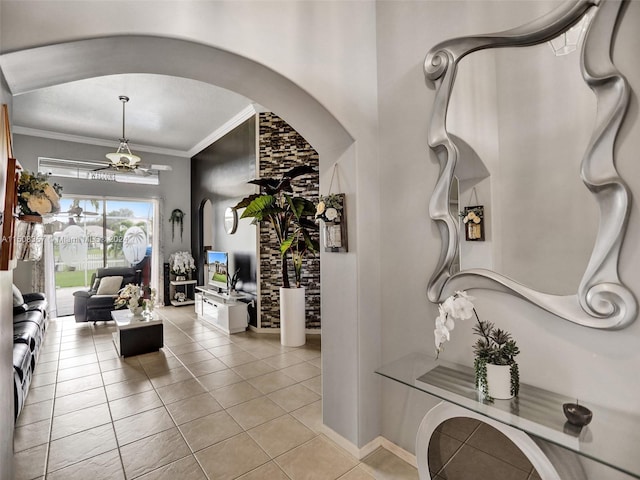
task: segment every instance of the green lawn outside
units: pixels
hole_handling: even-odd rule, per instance
[[[56,287],[62,288],[69,287],[78,287],[85,286],[85,274],[83,270],[56,272],[55,276],[56,282]],[[91,276],[93,272],[87,272],[87,282],[91,281]]]

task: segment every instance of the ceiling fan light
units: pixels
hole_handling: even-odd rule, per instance
[[[122,115],[123,113],[122,122],[122,138],[120,138],[120,143],[117,152],[106,154],[106,157],[111,161],[113,166],[118,169],[135,169],[137,165],[141,160],[139,156],[132,154],[125,135],[125,104],[129,101],[129,97],[125,96],[120,96],[119,99],[122,103]]]

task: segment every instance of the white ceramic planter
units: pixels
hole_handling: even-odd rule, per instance
[[[509,399],[513,397],[511,393],[510,368],[510,365],[500,365],[486,364],[487,373],[488,395],[495,399]]]
[[[294,347],[304,345],[306,341],[305,330],[305,287],[293,288],[288,288],[280,287],[280,328],[281,344],[284,346]]]

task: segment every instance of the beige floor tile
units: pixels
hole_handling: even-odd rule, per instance
[[[47,400],[42,402],[29,404],[24,406],[16,422],[17,427],[47,419],[51,417],[53,405],[53,400]]]
[[[319,368],[322,368],[322,357],[320,356],[313,359],[307,361],[309,363]]]
[[[90,364],[82,365],[59,370],[58,372],[57,379],[58,382],[62,382],[90,375],[100,374],[100,365],[97,363],[92,363]]]
[[[177,428],[173,428],[121,447],[121,452],[122,460],[127,478],[130,479],[152,472],[158,468],[190,455],[191,453],[188,447]]]
[[[14,447],[14,452],[17,452],[29,449],[33,447],[47,443],[49,441],[50,427],[50,419],[47,419],[37,422],[28,424],[14,429],[13,441]]]
[[[361,462],[360,467],[377,479],[382,480],[419,480],[418,472],[416,468],[401,459],[384,448],[379,448],[367,457]]]
[[[304,406],[315,402],[321,399],[320,395],[317,394],[303,385],[301,384],[295,384],[290,386],[266,395],[286,411],[289,412],[296,410]]]
[[[300,382],[311,378],[317,376],[321,374],[321,370],[317,367],[308,363],[304,362],[305,363],[297,364],[280,370],[287,375],[290,376]]]
[[[38,387],[34,387],[30,388],[26,399],[24,404],[38,403],[44,401],[51,400],[54,396],[55,388],[55,384],[51,384],[53,385],[49,385]]]
[[[309,345],[304,347],[298,348],[292,352],[294,355],[299,357],[306,361],[309,361],[321,357],[321,349],[313,345]]]
[[[57,398],[55,399],[54,412],[54,416],[62,415],[84,408],[106,403],[107,399],[105,395],[105,390],[102,386],[94,389],[87,390]]]
[[[190,379],[193,377],[188,370],[181,366],[177,368],[161,373],[157,374],[153,374],[147,373],[150,377],[151,382],[156,389],[165,386],[175,383]]]
[[[200,351],[205,348],[198,343],[194,341],[192,342],[186,343],[182,345],[178,345],[171,348],[172,353],[179,356],[180,354],[191,353],[191,352]]]
[[[241,382],[244,380],[231,369],[226,369],[214,373],[198,376],[198,379],[204,387],[210,391],[226,386]]]
[[[102,376],[104,384],[108,385],[125,381],[140,380],[147,379],[147,375],[141,367],[136,368],[128,365],[122,368],[103,372]]]
[[[240,365],[258,360],[256,357],[245,351],[241,352],[238,352],[223,356],[218,357],[223,363],[229,367],[235,367]]]
[[[269,457],[245,432],[234,437],[211,446],[195,454],[196,457],[209,477],[218,480],[230,480],[250,471],[269,461]]]
[[[40,478],[45,472],[45,464],[48,444],[43,444],[20,452],[16,452],[13,457],[14,463],[14,480],[31,480],[35,478]]]
[[[95,349],[93,344],[85,346],[79,346],[75,348],[69,349],[65,349],[61,347],[59,355],[59,359],[64,360],[76,357],[80,357],[88,355],[95,355]]]
[[[245,381],[242,382],[236,383],[217,389],[211,391],[211,393],[218,402],[225,408],[227,408],[250,400],[262,396],[261,392]]]
[[[72,357],[59,360],[58,368],[62,369],[67,368],[93,363],[97,363],[98,359],[96,353]]]
[[[317,433],[321,433],[323,424],[322,415],[322,401],[318,401],[289,413],[300,421],[306,426]]]
[[[376,480],[376,478],[372,476],[364,470],[361,466],[357,466],[357,467],[351,470],[344,475],[337,480]]]
[[[197,377],[216,372],[224,370],[228,368],[226,365],[216,358],[211,358],[211,359],[196,363],[190,364],[187,367],[193,375]]]
[[[124,480],[125,476],[120,459],[119,451],[115,449],[85,460],[48,474],[46,479],[51,480]]]
[[[178,359],[188,366],[195,363],[202,362],[208,360],[215,359],[214,355],[206,350],[200,350],[187,353],[177,354],[174,350],[174,354],[178,357]]]
[[[206,390],[198,381],[191,377],[190,379],[165,386],[156,389],[157,393],[165,404],[169,404],[187,398],[207,392]]]
[[[482,422],[480,425],[466,441],[467,444],[493,456],[497,457],[510,464],[525,471],[530,472],[532,468],[532,464],[518,447],[508,438],[503,434],[494,428]]]
[[[102,378],[100,374],[93,374],[95,375],[86,376],[58,383],[56,387],[55,397],[59,397],[76,393],[82,391],[97,388],[103,386]]]
[[[107,404],[103,403],[96,406],[85,408],[62,415],[55,416],[53,419],[51,434],[52,440],[64,437],[85,430],[109,423],[111,423],[111,416]]]
[[[311,378],[300,383],[319,395],[322,395],[322,375],[319,375]]]
[[[169,372],[174,369],[179,368],[184,368],[181,362],[177,358],[172,356],[173,357],[158,357],[151,361],[146,362],[142,362],[141,365],[149,377],[153,377],[162,375]]]
[[[275,462],[271,461],[244,475],[243,475],[237,479],[240,480],[289,480],[289,478],[279,467]]]
[[[35,372],[42,373],[56,371],[58,370],[57,360],[51,361],[45,361],[41,354],[38,359],[38,362],[35,369]]]
[[[217,357],[225,356],[230,354],[245,351],[241,347],[235,344],[229,343],[225,344],[216,346],[211,346],[205,347],[213,354]],[[202,344],[203,342],[199,342]]]
[[[222,410],[222,406],[208,393],[191,396],[179,401],[167,405],[166,407],[173,418],[175,423],[179,425],[210,414]]]
[[[42,373],[38,373],[33,376],[31,382],[30,387],[36,387],[48,385],[55,384],[57,376],[56,372],[46,372]]]
[[[41,361],[44,363],[52,362],[57,364],[59,353],[48,353],[44,354],[39,355],[39,361]]]
[[[529,476],[528,472],[525,472],[501,460],[472,447],[464,444],[459,451],[444,467],[438,475],[445,479],[472,478],[476,480],[492,480],[496,479],[507,480],[527,480]]]
[[[297,356],[292,352],[289,352],[271,357],[264,359],[265,362],[271,365],[275,368],[280,369],[286,368],[294,365],[299,364],[304,362],[304,360]]]
[[[198,463],[193,455],[189,455],[179,460],[159,468],[138,478],[137,480],[208,480]]]
[[[141,380],[134,380],[128,381],[107,385],[106,385],[104,389],[109,400],[111,401],[131,395],[148,391],[153,389],[151,382],[147,379],[143,379]]]
[[[275,369],[274,367],[268,364],[263,361],[254,361],[256,362],[251,362],[234,367],[233,366],[233,370],[239,375],[245,379],[249,379],[273,372]]]
[[[109,402],[112,417],[114,421],[130,416],[160,407],[163,405],[162,401],[154,390],[147,391],[135,394]]]
[[[260,359],[263,359],[279,355],[282,353],[280,349],[270,345],[265,345],[263,344],[261,345],[246,347],[246,350],[254,356]]]
[[[263,396],[257,398],[241,404],[228,408],[227,411],[245,430],[247,430],[281,416],[287,412],[271,400]]]
[[[56,440],[50,443],[49,457],[48,462],[48,471],[52,472],[83,460],[87,459],[114,449],[117,447],[115,436],[111,425],[105,425],[88,430]]]
[[[173,421],[164,407],[160,407],[155,409],[140,413],[114,422],[114,426],[119,445],[122,446],[138,440],[171,428],[175,426]]]
[[[249,379],[248,382],[263,393],[267,394],[294,384],[297,381],[279,371],[275,371],[270,373]]]
[[[261,447],[270,457],[274,458],[312,439],[316,434],[290,415],[284,415],[251,429],[247,432]]]
[[[335,479],[353,469],[358,463],[355,459],[337,447],[323,436],[317,436],[312,440],[276,458],[276,462],[292,480],[330,480]]]
[[[220,411],[183,424],[179,428],[191,449],[195,452],[236,435],[242,432],[242,429],[229,414],[224,411]]]
[[[437,474],[441,469],[461,447],[463,443],[459,440],[441,432],[442,431],[435,430],[430,439],[428,449],[428,464],[430,472],[433,475]]]

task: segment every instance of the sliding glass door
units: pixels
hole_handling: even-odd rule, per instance
[[[89,288],[92,275],[100,267],[134,266],[143,271],[143,283],[151,284],[153,263],[150,259],[154,244],[154,224],[156,201],[137,199],[88,198],[65,194],[61,202],[61,213],[56,215],[50,229],[53,234],[57,315],[61,316],[73,314],[73,291]]]

